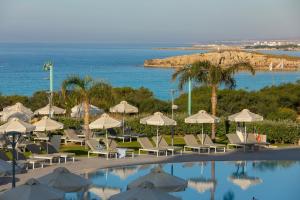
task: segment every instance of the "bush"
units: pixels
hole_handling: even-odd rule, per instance
[[[269,117],[269,119],[276,120],[289,120],[296,121],[297,117],[297,112],[289,108],[280,108],[278,109],[274,112],[268,115]]]
[[[77,119],[69,117],[61,117],[57,118],[57,120],[58,121],[64,124],[64,129],[81,129],[81,124],[84,122],[80,119]]]

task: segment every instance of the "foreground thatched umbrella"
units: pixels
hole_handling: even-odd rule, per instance
[[[7,191],[3,193],[0,197],[0,200],[42,200],[64,200],[64,192],[61,191],[48,186],[40,183],[40,182],[35,179],[29,179],[26,183],[15,188]]]
[[[168,116],[163,115],[163,113],[159,112],[157,112],[152,115],[141,119],[140,122],[141,124],[152,125],[157,127],[157,138],[156,147],[158,147],[159,141],[159,126],[172,126],[177,125],[176,121],[167,117]]]
[[[114,195],[109,198],[109,200],[180,200],[180,198],[175,197],[169,194],[155,188],[152,182],[143,182],[142,184],[137,187],[118,194]]]
[[[202,145],[204,142],[204,129],[203,124],[207,123],[212,124],[217,123],[221,120],[219,118],[209,114],[205,111],[204,110],[200,110],[199,112],[193,115],[186,118],[185,119],[185,123],[193,123],[202,124],[202,133],[201,131],[202,137],[202,141],[201,139]]]
[[[61,115],[66,113],[66,110],[62,108],[56,107],[58,106],[53,106],[52,104],[51,108],[49,103],[48,105],[47,105],[44,107],[39,109],[34,112],[35,115]]]
[[[131,105],[126,101],[121,101],[120,103],[110,108],[110,112],[113,113],[118,113],[123,114],[123,119],[122,118],[123,126],[123,135],[124,133],[125,117],[124,115],[127,114],[138,113],[138,108],[132,105]]]
[[[59,167],[59,168],[54,169],[52,173],[46,175],[38,179],[40,182],[44,184],[63,191],[66,192],[76,192],[84,190],[91,184],[91,182],[84,178],[80,176],[70,172],[70,171],[63,167]]]
[[[159,167],[152,169],[150,173],[137,179],[132,182],[128,184],[127,189],[131,190],[132,189],[137,187],[143,183],[148,181],[149,182],[153,183],[154,187],[157,189],[167,192],[173,192],[182,191],[186,189],[187,185],[187,181],[181,178],[172,175],[167,173],[164,171]]]

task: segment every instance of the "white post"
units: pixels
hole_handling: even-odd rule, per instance
[[[157,136],[156,141],[157,139],[156,146],[158,149],[158,144],[159,140],[158,137],[158,133],[159,129],[157,125]]]
[[[202,125],[202,146],[204,143],[204,131],[203,122]]]

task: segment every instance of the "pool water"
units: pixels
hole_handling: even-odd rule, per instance
[[[215,161],[211,162],[173,163],[158,165],[159,164],[134,166],[97,170],[99,171],[87,175],[93,184],[88,193],[88,199],[93,200],[106,200],[110,195],[125,191],[128,183],[150,172],[151,169],[160,166],[166,172],[182,178],[188,181],[188,186],[185,191],[181,192],[171,193],[173,195],[179,197],[183,200],[205,199],[238,200],[251,200],[255,199],[260,200],[300,200],[300,162],[292,161],[242,161],[226,162]]]

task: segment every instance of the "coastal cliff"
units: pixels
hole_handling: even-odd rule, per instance
[[[229,66],[237,62],[242,61],[247,61],[257,70],[265,71],[269,69],[271,62],[273,66],[273,70],[277,70],[292,71],[300,70],[300,57],[295,57],[283,55],[273,55],[247,51],[239,51],[233,50],[231,51],[211,52],[205,53],[186,55],[170,57],[162,59],[153,59],[144,61],[144,67],[154,67],[175,68],[179,68],[184,66],[184,65],[193,63],[197,61],[203,61],[207,60],[214,63],[218,62],[221,57],[223,57],[222,64],[223,67]],[[278,66],[283,62],[283,69]]]

